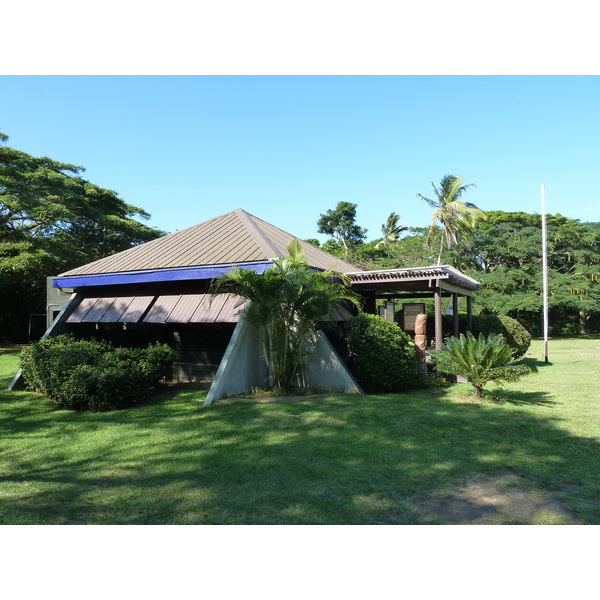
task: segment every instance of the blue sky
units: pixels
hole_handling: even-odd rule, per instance
[[[431,211],[415,194],[429,195],[444,174],[458,174],[478,187],[463,196],[484,210],[540,212],[540,184],[546,184],[547,211],[586,221],[600,221],[600,194],[594,184],[600,162],[600,78],[596,76],[41,76],[0,76],[0,130],[10,136],[9,145],[35,155],[44,155],[87,168],[84,177],[96,184],[116,191],[125,201],[152,213],[151,225],[172,232],[240,207],[302,238],[327,239],[317,233],[316,223],[320,215],[343,200],[357,204],[358,224],[368,229],[368,239],[376,239],[389,212],[400,213],[405,226],[428,226]]]

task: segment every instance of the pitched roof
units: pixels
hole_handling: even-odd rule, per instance
[[[272,260],[287,256],[287,246],[294,236],[240,209],[232,211],[199,224],[62,273],[60,276],[89,275],[131,272],[162,269],[171,269],[212,265],[228,265]],[[323,251],[299,239],[307,264],[322,269],[330,269],[341,273],[358,271],[355,266]]]

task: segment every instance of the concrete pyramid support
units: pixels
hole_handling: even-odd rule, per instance
[[[239,320],[203,405],[208,406],[230,394],[241,393],[252,389],[265,387],[267,372],[257,329],[243,318]],[[310,387],[347,393],[363,393],[361,389],[325,335],[319,330],[315,345],[310,349],[312,353],[308,361],[308,383]]]

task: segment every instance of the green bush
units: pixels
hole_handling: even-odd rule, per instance
[[[503,315],[473,315],[472,320],[473,329],[472,333],[476,337],[482,334],[485,336],[492,334],[498,334],[502,336],[511,350],[512,355],[515,360],[524,356],[530,346],[532,337],[530,333],[516,319]],[[453,317],[448,315],[443,315],[443,334],[444,338],[448,338],[453,335]],[[459,326],[462,332],[467,330],[467,316],[461,314],[459,317]],[[429,322],[434,320],[429,318],[428,323],[429,330]]]
[[[395,324],[387,321],[378,315],[361,314],[346,323],[349,361],[349,367],[365,392],[372,393],[391,393],[418,387],[419,380],[416,356],[412,339]]]
[[[170,380],[172,375],[172,364],[176,354],[167,346],[158,344],[144,349],[114,348],[107,342],[91,340],[77,340],[71,334],[39,341],[24,349],[21,354],[21,367],[25,383],[28,388],[44,393],[56,404],[64,408],[97,411],[113,410],[129,406],[143,399],[149,389],[163,380]]]

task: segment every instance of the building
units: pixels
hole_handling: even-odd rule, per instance
[[[209,295],[209,286],[214,279],[236,265],[262,273],[277,259],[287,255],[287,246],[294,236],[242,210],[238,209],[204,222],[63,273],[53,278],[48,296],[49,327],[45,335],[52,336],[70,332],[82,337],[98,336],[119,345],[142,346],[155,341],[167,343],[177,350],[178,357],[176,365],[180,379],[191,381],[212,381],[209,403],[225,395],[264,386],[264,368],[256,334],[251,326],[240,321],[239,313],[246,300],[232,295]],[[349,274],[353,289],[365,297],[365,311],[375,313],[377,300],[389,301],[402,298],[432,295],[436,298],[436,346],[441,345],[441,295],[452,295],[455,304],[459,295],[467,295],[469,310],[471,294],[478,288],[478,283],[449,266],[379,271],[364,271],[307,243],[299,240],[308,264],[315,268]],[[322,335],[317,352],[320,356],[311,367],[311,384],[360,391],[329,339]],[[338,321],[344,321],[352,315],[343,309],[338,312]]]

